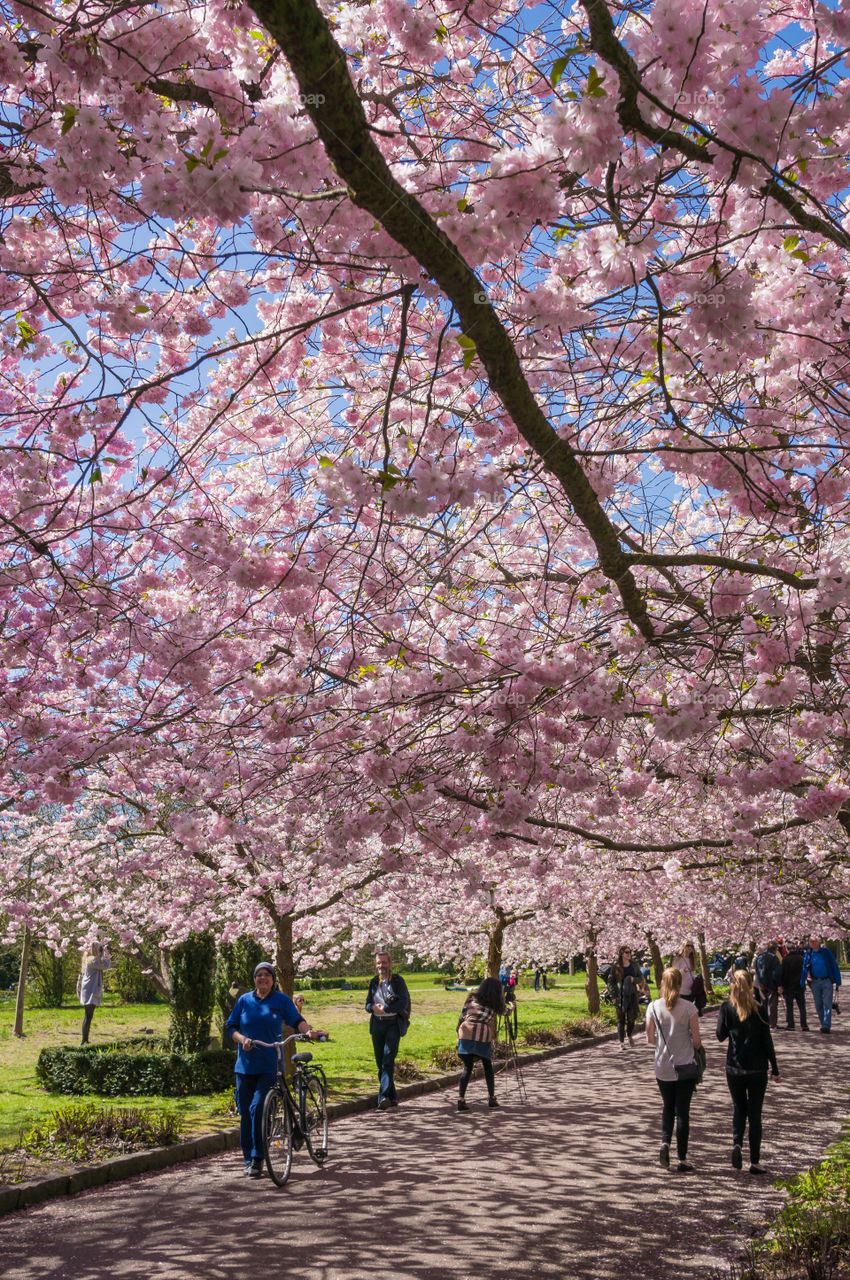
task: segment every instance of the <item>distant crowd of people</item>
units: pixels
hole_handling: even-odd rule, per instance
[[[806,943],[786,945],[783,940],[769,942],[757,953],[752,969],[737,957],[728,968],[729,993],[718,1012],[716,1039],[727,1043],[726,1079],[732,1102],[732,1142],[730,1158],[733,1169],[742,1169],[745,1134],[748,1142],[750,1174],[762,1175],[761,1152],[763,1127],[762,1116],[769,1075],[778,1082],[780,1076],[772,1033],[778,1026],[779,995],[785,996],[786,1030],[795,1030],[794,1011],[798,1011],[801,1031],[809,1031],[805,993],[810,990],[822,1034],[830,1034],[832,1014],[837,1007],[834,997],[841,985],[841,972],[833,952],[813,933]],[[645,1028],[647,1042],[654,1047],[656,1080],[662,1099],[660,1162],[663,1167],[671,1167],[671,1147],[675,1131],[677,1172],[690,1173],[695,1168],[688,1158],[690,1110],[694,1093],[706,1066],[700,1026],[701,1011],[694,997],[697,976],[693,948],[686,945],[662,975],[659,997],[648,1005]],[[621,949],[617,964],[621,967],[626,949]]]

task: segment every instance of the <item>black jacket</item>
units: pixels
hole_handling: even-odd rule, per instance
[[[782,961],[781,984],[786,991],[797,990],[801,985],[801,979],[804,957],[802,949],[794,948]]]
[[[759,1006],[742,1022],[732,1004],[728,1000],[720,1007],[716,1033],[719,1041],[728,1040],[726,1070],[729,1075],[767,1074],[768,1065],[775,1076],[779,1074],[770,1028],[767,1019]]]
[[[389,979],[393,994],[385,1006],[387,1014],[396,1014],[404,1024],[409,1021],[411,1005],[409,992],[403,977],[393,973]],[[379,983],[377,975],[371,980],[364,1008],[372,1015],[370,1022],[379,1020],[373,1013],[373,1004]]]

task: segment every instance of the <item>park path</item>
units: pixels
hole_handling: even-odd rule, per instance
[[[488,1112],[479,1080],[470,1087],[471,1113],[456,1115],[454,1094],[438,1093],[408,1102],[394,1112],[349,1117],[332,1125],[332,1162],[318,1172],[303,1153],[296,1155],[291,1180],[284,1190],[243,1178],[239,1156],[232,1152],[111,1186],[0,1219],[0,1273],[19,1280],[112,1280],[130,1276],[215,1280],[284,1276],[310,1280],[617,1280],[709,1280],[731,1258],[757,1222],[781,1202],[770,1180],[734,1172],[728,1164],[730,1107],[723,1070],[724,1050],[713,1038],[714,1014],[704,1018],[710,1070],[694,1101],[691,1152],[699,1173],[688,1176],[665,1172],[656,1163],[660,1110],[649,1048],[643,1043],[625,1053],[612,1043],[525,1068],[529,1102],[521,1107],[509,1082],[501,1081],[502,1111]],[[798,1171],[820,1157],[850,1109],[850,1029],[839,1024],[831,1036],[779,1032],[775,1039],[783,1082],[768,1089],[764,1160],[776,1176]]]

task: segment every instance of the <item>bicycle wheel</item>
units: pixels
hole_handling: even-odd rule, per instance
[[[309,1155],[318,1166],[322,1166],[328,1156],[328,1118],[325,1081],[317,1072],[310,1072],[305,1077],[300,1097],[301,1123]]]
[[[263,1131],[265,1151],[265,1161],[270,1177],[277,1186],[282,1187],[288,1179],[291,1170],[293,1153],[291,1120],[285,1096],[278,1087],[273,1087],[266,1096],[263,1108]]]

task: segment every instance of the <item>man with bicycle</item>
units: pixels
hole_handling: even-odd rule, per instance
[[[277,1077],[277,1054],[275,1049],[262,1047],[253,1041],[273,1043],[281,1038],[283,1024],[312,1039],[321,1038],[326,1033],[312,1030],[291,999],[277,988],[275,968],[270,961],[262,961],[253,969],[254,990],[239,996],[225,1025],[238,1049],[235,1071],[237,1102],[240,1118],[240,1139],[246,1174],[253,1178],[261,1178],[264,1153],[262,1122],[264,1100]]]
[[[378,1110],[382,1111],[398,1105],[394,1081],[394,1066],[401,1036],[408,1030],[411,1004],[408,989],[403,978],[392,973],[390,955],[386,952],[377,952],[376,957],[376,976],[371,980],[365,1005],[366,1011],[370,1013],[370,1029],[379,1080]]]

